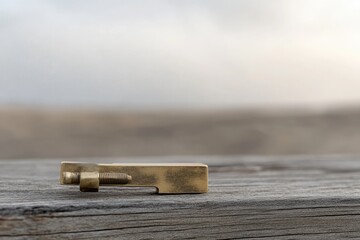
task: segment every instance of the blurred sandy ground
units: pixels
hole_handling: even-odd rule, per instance
[[[319,154],[360,153],[360,109],[354,109],[323,111],[243,111],[239,110],[207,111],[167,111],[145,112],[126,112],[71,109],[73,110],[60,110],[1,107],[0,112],[0,159],[19,158],[50,158],[140,156],[167,155],[196,155],[201,154],[214,155],[243,154],[270,155],[295,154]]]

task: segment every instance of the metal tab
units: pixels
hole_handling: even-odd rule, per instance
[[[173,194],[196,193],[206,193],[208,190],[208,166],[200,163],[192,164],[187,163],[169,164],[101,164],[88,163],[66,162],[62,162],[60,173],[60,184],[73,184],[80,185],[80,190],[85,192],[90,191],[98,191],[100,186],[114,185],[128,187],[156,187],[158,194]]]

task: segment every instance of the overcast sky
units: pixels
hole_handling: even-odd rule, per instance
[[[58,0],[34,1],[0,0],[0,103],[50,104],[61,105],[114,106],[129,108],[168,107],[230,107],[280,105],[330,106],[334,104],[360,103],[360,0],[236,0],[232,1],[220,0],[163,1],[133,0]]]

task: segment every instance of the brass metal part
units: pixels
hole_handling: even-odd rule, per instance
[[[200,193],[206,193],[208,190],[208,166],[200,163],[191,164],[187,163],[171,164],[102,164],[87,163],[66,162],[61,162],[60,183],[65,184],[80,185],[80,190],[86,192],[97,192],[100,186],[106,185],[110,186],[139,187],[156,187],[158,194],[164,194]]]

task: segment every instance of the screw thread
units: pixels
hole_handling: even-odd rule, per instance
[[[102,184],[124,184],[129,183],[132,179],[132,177],[124,173],[99,173],[99,183]]]

